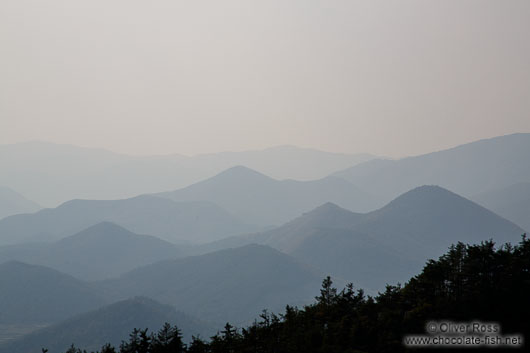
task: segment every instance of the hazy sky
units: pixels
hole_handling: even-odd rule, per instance
[[[366,152],[394,156],[422,153],[481,138],[516,132],[530,132],[530,1],[440,0],[436,1],[272,0],[261,1],[93,0],[1,0],[0,11],[0,144],[36,140],[99,147],[132,154],[175,153],[191,154],[227,150],[241,150],[288,144],[341,152]]]

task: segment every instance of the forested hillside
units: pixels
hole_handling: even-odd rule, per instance
[[[386,290],[374,297],[366,296],[363,291],[350,284],[340,291],[333,287],[330,277],[323,281],[322,288],[314,303],[303,308],[288,307],[279,315],[265,312],[250,326],[238,329],[228,324],[208,341],[195,337],[187,346],[183,342],[177,327],[166,326],[157,333],[150,334],[147,330],[136,329],[122,343],[118,349],[106,345],[100,353],[118,352],[123,353],[187,352],[199,353],[252,352],[352,352],[396,352],[407,351],[402,342],[405,335],[425,332],[426,323],[435,320],[450,320],[456,322],[479,320],[483,322],[499,322],[503,334],[516,333],[526,335],[530,334],[530,307],[527,303],[530,292],[530,242],[524,234],[522,240],[517,246],[505,245],[497,247],[490,241],[475,245],[456,244],[450,247],[449,251],[437,260],[429,260],[421,273],[404,285],[387,286]],[[82,352],[73,347],[67,353]]]

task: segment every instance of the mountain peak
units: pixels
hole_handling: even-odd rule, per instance
[[[241,165],[237,165],[227,169],[216,175],[212,178],[226,177],[233,178],[260,178],[268,180],[273,180],[273,179],[259,172],[249,168]]]
[[[113,231],[119,231],[121,232],[132,233],[129,231],[125,228],[115,223],[108,221],[103,221],[89,227],[83,231],[81,232],[96,232],[112,230]]]
[[[304,214],[303,217],[315,218],[320,220],[324,219],[342,217],[347,217],[345,218],[354,217],[358,214],[351,211],[341,207],[334,203],[330,202],[327,202]]]
[[[234,188],[249,187],[255,187],[258,185],[262,185],[266,183],[270,184],[278,181],[259,172],[244,166],[238,165],[229,168],[209,178],[174,192],[179,192],[185,190],[192,190],[199,189],[205,186],[210,187]],[[160,195],[159,193],[154,195]]]
[[[390,202],[387,206],[383,207],[383,209],[389,207],[406,204],[407,205],[416,204],[416,205],[420,204],[437,203],[442,202],[445,200],[458,199],[462,200],[469,201],[461,196],[454,193],[444,188],[437,185],[423,185],[412,189],[402,194]]]
[[[424,185],[413,189],[399,196],[381,209],[371,212],[372,216],[381,216],[391,218],[402,223],[406,219],[417,224],[421,223],[433,229],[428,232],[432,234],[437,232],[447,237],[455,231],[447,230],[459,224],[466,224],[466,234],[471,235],[477,229],[488,229],[482,232],[481,237],[495,235],[500,242],[512,241],[507,235],[523,232],[518,226],[476,203],[442,187],[434,185]],[[426,222],[431,218],[431,223]],[[465,238],[455,239],[457,241]]]
[[[311,229],[315,227],[320,228],[339,228],[348,229],[358,222],[358,221],[362,216],[362,214],[356,213],[343,208],[331,202],[326,202],[320,206],[285,224],[277,229],[287,229],[291,228],[298,229],[302,228],[307,229]]]
[[[102,221],[83,230],[75,234],[59,240],[59,242],[64,243],[73,240],[78,239],[82,239],[86,240],[91,239],[102,239],[112,237],[126,237],[128,238],[136,236],[136,234],[129,231],[121,226],[109,221]]]
[[[327,202],[315,208],[314,210],[310,211],[310,213],[316,212],[314,213],[323,212],[338,211],[342,211],[346,210],[344,209],[332,202]]]

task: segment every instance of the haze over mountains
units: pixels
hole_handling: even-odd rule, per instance
[[[280,179],[290,178],[304,180],[310,180],[324,177],[334,172],[373,158],[366,154],[338,154],[287,146],[280,146],[258,151],[230,152],[198,155],[191,157],[180,155],[152,156],[130,156],[99,149],[84,148],[70,145],[63,145],[41,142],[30,142],[8,145],[0,145],[0,185],[9,186],[45,206],[53,207],[72,199],[118,199],[129,198],[140,194],[160,192],[180,188],[211,176],[233,166],[244,165]]]
[[[165,322],[170,322],[179,327],[182,331],[186,342],[190,340],[192,335],[204,337],[209,337],[215,333],[215,329],[211,326],[184,313],[176,311],[174,307],[167,305],[163,305],[149,298],[136,297],[108,305],[93,311],[78,315],[66,320],[40,330],[31,333],[21,338],[0,346],[0,353],[16,353],[39,352],[43,346],[53,352],[65,352],[73,342],[91,351],[99,350],[104,344],[109,343],[117,347],[125,339],[134,328],[149,328],[153,331],[159,330]]]
[[[327,177],[322,179],[309,181],[283,180],[279,181],[242,166],[238,166],[229,169],[213,177],[179,190],[156,194],[156,196],[166,197],[176,201],[207,201],[217,204],[240,218],[244,219],[253,224],[264,225],[279,225],[326,202],[333,202],[352,210],[361,211],[373,210],[374,204],[370,195],[348,182],[338,177]]]
[[[15,261],[0,264],[0,315],[0,323],[7,324],[37,324],[48,323],[65,319],[73,315],[98,308],[107,302],[93,288],[86,283],[70,276],[43,266],[30,265]]]
[[[511,222],[476,204],[445,189],[435,186],[423,186],[414,189],[400,196],[381,209],[364,214],[354,213],[330,203],[325,204],[278,228],[269,231],[248,236],[241,236],[228,239],[209,245],[218,248],[242,245],[248,243],[256,243],[268,245],[293,256],[303,262],[356,284],[362,288],[380,290],[387,283],[405,280],[420,269],[427,259],[436,257],[455,242],[475,243],[491,238],[500,243],[510,242],[515,243],[519,241],[523,230]]]
[[[397,196],[419,185],[439,185],[467,197],[528,181],[530,158],[527,152],[530,148],[530,134],[515,134],[474,142],[443,151],[395,160],[370,159],[365,157],[332,154],[286,146],[257,151],[203,155],[192,157],[174,156],[134,157],[121,155],[102,150],[85,149],[74,146],[34,143],[0,146],[0,165],[5,166],[5,172],[0,175],[0,183],[19,191],[30,198],[46,205],[75,198],[106,200],[134,196],[143,193],[163,192],[165,196],[181,200],[213,200],[231,211],[248,215],[249,206],[241,203],[251,201],[254,207],[263,207],[254,217],[261,224],[279,224],[322,203],[330,201],[353,211],[364,212],[381,207]],[[271,201],[259,195],[261,187],[273,196],[284,195],[282,202],[275,202],[278,208],[288,200],[295,211],[288,212],[291,207],[286,206],[278,210],[266,209]],[[232,200],[222,188],[233,189],[237,179],[242,185]],[[261,174],[245,172],[240,168],[229,169],[238,164]],[[327,177],[331,174],[348,181],[349,185]],[[258,190],[248,189],[254,185]]]
[[[472,197],[476,202],[521,226],[526,231],[530,231],[530,182],[526,182],[522,183],[519,183],[506,187],[485,192]]]
[[[9,188],[0,186],[0,219],[13,215],[17,214],[28,213],[32,213],[37,211],[42,208],[41,206],[36,203],[32,201],[27,199],[18,193],[13,190]]]
[[[41,196],[65,186],[57,195],[68,195],[70,186],[81,193],[107,195],[104,200],[70,200],[54,208],[31,211],[32,203],[24,204],[29,213],[11,215],[0,220],[0,287],[8,289],[0,292],[0,325],[51,325],[0,347],[0,352],[23,353],[42,342],[59,349],[70,339],[99,349],[101,332],[108,332],[112,341],[130,330],[130,324],[139,325],[143,316],[153,327],[166,320],[180,322],[191,331],[211,326],[220,327],[227,321],[237,325],[250,322],[264,309],[280,312],[287,304],[300,306],[312,301],[325,275],[332,275],[339,288],[348,281],[374,295],[387,285],[405,281],[419,271],[428,258],[436,258],[456,242],[477,243],[491,238],[498,243],[518,242],[530,216],[529,200],[530,134],[517,134],[478,142],[431,154],[397,160],[372,160],[337,173],[333,169],[353,157],[284,147],[262,151],[183,157],[132,157],[68,146],[43,145],[41,159],[59,156],[48,165],[37,163],[35,169],[21,173],[20,183],[44,185]],[[114,190],[115,194],[126,193],[148,184],[147,192],[166,191],[115,200],[102,188],[96,188],[104,166],[110,170],[106,186],[111,188],[121,175],[123,184]],[[49,166],[57,172],[68,170],[54,185],[32,179]],[[280,176],[288,156],[301,160],[286,167],[284,175],[299,171],[311,176],[298,181]],[[35,146],[28,143],[26,152],[17,145],[12,154],[28,161],[35,157]],[[172,177],[176,184],[193,174],[194,183],[185,187],[168,186]],[[321,167],[311,165],[320,158],[329,160]],[[261,172],[266,168],[279,172],[270,176]],[[3,145],[0,149],[2,158],[9,154]],[[0,176],[14,179],[14,171]]]
[[[7,290],[0,291],[0,324],[53,324],[51,326],[0,346],[0,351],[23,352],[29,343],[34,344],[39,341],[65,344],[67,340],[85,335],[84,342],[100,344],[99,330],[107,330],[110,324],[115,327],[108,332],[114,334],[113,339],[131,329],[130,325],[140,325],[143,316],[147,325],[153,329],[152,320],[157,320],[157,325],[169,320],[183,325],[180,329],[186,329],[186,337],[192,334],[212,332],[210,322],[214,322],[218,328],[225,319],[237,324],[249,322],[264,309],[279,311],[287,304],[300,305],[311,302],[315,292],[319,287],[324,274],[274,249],[259,245],[250,245],[235,249],[230,249],[181,259],[161,261],[129,272],[120,277],[98,282],[85,282],[49,268],[12,261],[0,265],[0,285]],[[139,295],[144,295],[175,307],[201,320],[174,316],[174,311],[141,299],[139,308],[133,309],[139,300],[128,300]],[[126,301],[80,316],[72,316],[102,307],[107,303]]]
[[[199,256],[193,256],[180,259],[164,261],[139,268],[114,279],[102,282],[103,289],[114,300],[132,296],[147,296],[163,303],[170,304],[204,320],[221,323],[228,321],[235,323],[249,322],[264,309],[276,311],[282,310],[287,304],[298,305],[309,303],[320,286],[324,274],[318,270],[301,263],[289,256],[267,246],[253,244],[237,248],[222,250]]]
[[[115,277],[140,266],[147,265],[161,260],[179,257],[182,253],[175,245],[152,236],[135,234],[115,224],[108,222],[102,222],[73,235],[51,243],[38,243],[32,244],[0,247],[0,263],[9,260],[15,260],[38,265],[46,266],[84,280],[98,280]]]
[[[57,240],[78,232],[100,222],[107,221],[120,225],[135,233],[152,235],[176,243],[194,243],[211,241],[235,234],[239,234],[257,229],[258,227],[247,224],[216,205],[208,202],[177,202],[164,198],[146,195],[122,200],[75,200],[69,201],[53,209],[44,209],[36,213],[11,216],[0,221],[0,245],[15,244],[29,242]]]
[[[395,160],[387,160],[377,159],[366,162],[334,174],[347,180],[364,191],[376,196],[381,205],[396,197],[400,194],[420,185],[438,185],[464,196],[471,197],[477,194],[523,182],[528,182],[530,178],[530,134],[524,133],[497,137],[474,142],[438,152]]]
[[[289,0],[256,1],[0,0],[0,353],[404,353],[436,343],[444,350],[461,342],[447,332],[434,332],[428,323],[457,322],[499,323],[501,330],[488,337],[511,346],[530,340],[530,205],[530,0],[406,1],[325,1]],[[178,326],[159,336],[147,335],[166,323]],[[179,329],[187,340],[200,333],[202,339],[182,344]],[[469,344],[467,332],[455,332]]]

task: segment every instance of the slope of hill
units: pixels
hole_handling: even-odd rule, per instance
[[[181,312],[176,311],[173,307],[161,304],[148,298],[137,297],[108,305],[93,311],[81,314],[61,322],[26,335],[20,338],[0,345],[0,353],[21,353],[40,352],[42,347],[46,347],[51,352],[65,352],[73,342],[89,351],[99,350],[104,344],[110,343],[118,348],[121,341],[127,339],[130,332],[135,328],[148,328],[152,331],[156,331],[166,322],[177,326],[182,332],[186,341],[191,340],[191,335],[207,337],[215,333],[214,329],[208,325]]]
[[[363,211],[372,210],[373,203],[370,196],[349,183],[340,178],[332,177],[312,181],[276,180],[255,171],[241,166],[229,169],[211,178],[176,191],[157,194],[157,195],[179,201],[210,201],[222,207],[252,224],[267,225],[281,224],[326,202],[333,202],[352,210]]]
[[[124,227],[136,233],[153,235],[172,242],[203,242],[257,229],[255,227],[247,225],[216,205],[206,202],[176,202],[163,198],[145,195],[123,200],[75,200],[69,201],[54,209],[44,209],[34,214],[10,216],[0,221],[0,244],[13,244],[31,241],[44,241],[60,239],[80,231],[100,222],[109,221]]]
[[[359,154],[332,153],[306,148],[301,148],[289,145],[284,145],[258,150],[235,152],[224,152],[212,154],[203,154],[191,157],[204,165],[217,165],[221,167],[218,172],[233,166],[242,165],[278,179],[313,180],[322,178],[329,175],[335,171],[342,170],[341,166],[351,163],[354,165],[374,158],[373,155],[363,153]]]
[[[72,315],[94,309],[106,303],[91,286],[70,276],[48,268],[11,261],[0,265],[0,323],[7,324],[22,324],[49,323],[64,319]]]
[[[420,273],[411,278],[403,286],[391,285],[374,297],[366,296],[363,291],[348,287],[343,290],[326,279],[315,302],[300,309],[286,308],[276,321],[270,315],[263,315],[248,326],[237,331],[219,333],[208,343],[189,347],[189,352],[381,352],[413,352],[424,351],[439,352],[466,351],[459,344],[463,338],[456,333],[450,337],[455,339],[451,345],[445,344],[442,349],[422,350],[418,348],[439,335],[440,326],[434,326],[437,332],[425,335],[426,322],[445,322],[448,317],[457,322],[471,322],[496,323],[483,325],[484,331],[502,329],[502,334],[510,337],[495,345],[489,333],[485,333],[482,344],[476,340],[472,345],[480,352],[486,352],[495,346],[503,352],[525,351],[525,337],[530,337],[530,307],[527,302],[530,288],[530,240],[526,239],[512,247],[495,246],[490,242],[474,245],[457,244],[437,259],[429,262]]]
[[[76,234],[52,243],[0,247],[0,262],[7,260],[16,260],[33,264],[46,266],[71,275],[77,278],[85,280],[99,280],[118,276],[135,268],[166,259],[175,258],[180,255],[179,249],[173,244],[148,235],[138,235],[110,222],[102,222]]]
[[[211,176],[235,165],[245,165],[281,179],[289,178],[298,179],[317,179],[372,158],[372,156],[364,154],[352,155],[332,153],[286,146],[254,151],[205,154],[189,157],[181,155],[153,156],[130,156],[99,149],[84,148],[70,145],[63,145],[41,142],[29,142],[9,145],[0,145],[0,164],[2,168],[0,175],[0,185],[8,185],[24,194],[29,195],[40,204],[52,207],[71,199],[116,199],[129,198],[137,195],[177,189]]]
[[[427,259],[439,256],[453,243],[460,241],[471,243],[475,243],[492,238],[498,242],[518,242],[523,230],[511,222],[472,202],[440,187],[434,186],[422,186],[405,193],[381,209],[365,214],[352,213],[332,204],[326,204],[278,228],[266,232],[245,236],[234,237],[208,245],[207,250],[252,243],[265,244],[291,255],[300,260],[326,272],[345,279],[370,290],[382,290],[385,284],[405,280],[422,266]]]
[[[323,275],[280,252],[269,247],[257,245],[250,245],[243,247],[224,250],[203,255],[161,262],[134,270],[116,279],[102,282],[101,285],[113,300],[138,295],[147,296],[176,307],[204,320],[222,323],[228,321],[235,323],[247,322],[264,309],[279,311],[287,304],[303,304],[311,301],[313,295],[319,288]]]
[[[0,219],[13,215],[17,214],[26,213],[32,213],[38,211],[41,207],[41,206],[32,201],[27,199],[21,195],[9,188],[0,186]]]
[[[378,196],[380,202],[384,204],[400,194],[420,185],[431,184],[439,185],[467,197],[491,190],[522,182],[526,182],[530,173],[530,134],[514,134],[474,142],[438,152],[395,160],[374,160],[363,163],[334,174],[347,180],[363,190]]]
[[[446,189],[436,186],[422,186],[407,192],[394,200],[384,207],[366,215],[366,221],[355,228],[365,233],[376,234],[386,243],[400,249],[405,249],[409,246],[415,245],[416,249],[427,251],[426,255],[431,257],[439,255],[448,246],[459,241],[471,243],[476,243],[491,238],[500,243],[519,241],[523,230],[518,226],[483,207]]]
[[[522,227],[526,232],[530,231],[530,182],[516,184],[506,187],[482,193],[471,198],[478,203],[490,209],[500,215],[512,221]]]

